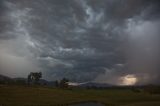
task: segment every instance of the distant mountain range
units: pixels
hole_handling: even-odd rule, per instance
[[[105,83],[89,82],[81,83],[77,83],[69,82],[68,84],[71,86],[75,87],[86,88],[102,88],[113,87],[113,85]]]
[[[86,88],[93,87],[102,88],[111,87],[114,85],[103,83],[90,82],[80,83],[74,83],[71,82],[67,83],[71,86],[76,87]],[[0,76],[0,83],[4,82],[7,83],[16,83],[14,82],[18,83],[16,82],[21,83],[27,83],[27,78],[11,78],[7,76],[1,75]],[[55,86],[55,82],[53,81],[49,81],[42,79],[41,78],[39,82],[41,85],[54,86]]]
[[[78,87],[87,88],[95,88],[93,87],[98,88],[103,88],[112,87],[113,85],[105,83],[101,83],[93,82],[85,82],[87,83],[82,83],[78,85]]]
[[[3,75],[0,75],[0,81],[13,80],[11,78]]]

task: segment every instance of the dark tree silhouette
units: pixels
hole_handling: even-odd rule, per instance
[[[59,86],[62,88],[68,88],[68,84],[69,80],[65,78],[64,78],[60,81]]]
[[[42,77],[42,73],[40,72],[31,72],[28,76],[28,84],[38,84],[41,77]]]
[[[55,87],[59,87],[59,83],[57,79],[54,83],[55,85]]]
[[[29,85],[32,81],[31,74],[31,72],[28,76],[27,81]]]

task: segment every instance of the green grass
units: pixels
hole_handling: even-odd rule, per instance
[[[71,90],[54,88],[38,87],[17,86],[0,86],[0,106],[60,106],[75,103],[81,102],[94,101],[103,103],[107,105],[108,106],[160,106],[160,95],[151,94],[146,92],[140,91],[142,92],[134,92],[133,90],[127,89],[108,89],[104,90],[84,89],[73,89]]]

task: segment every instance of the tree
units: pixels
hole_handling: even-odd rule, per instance
[[[31,73],[28,75],[27,82],[29,84],[32,82]]]
[[[59,83],[57,79],[54,83],[55,85],[55,87],[59,87]]]
[[[68,84],[69,80],[65,78],[64,78],[60,81],[59,86],[62,88],[68,88]]]
[[[35,79],[35,83],[38,83],[41,77],[42,77],[42,73],[40,72],[38,73],[34,73],[33,75]]]
[[[31,72],[28,76],[28,84],[32,84],[30,83],[34,84],[38,84],[39,81],[42,76],[42,73],[40,72]]]

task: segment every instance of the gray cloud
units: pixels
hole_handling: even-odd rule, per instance
[[[7,66],[2,69],[2,74],[8,74],[12,76],[11,71],[13,69],[7,69],[6,67],[11,65],[17,68],[12,72],[18,75],[26,76],[31,71],[43,71],[44,76],[46,79],[53,80],[66,77],[74,81],[82,82],[85,81],[94,81],[118,84],[122,83],[120,79],[128,75],[135,75],[138,79],[137,84],[152,83],[158,83],[156,81],[159,77],[158,67],[159,61],[159,35],[158,37],[160,24],[159,15],[159,4],[158,0],[137,0],[139,1],[131,0],[54,0],[40,0],[36,1],[32,0],[2,0],[0,4],[0,45],[0,57],[7,61],[13,60],[17,62],[17,65],[9,62],[8,64],[3,61],[0,61],[0,65]],[[30,67],[27,72],[26,67]],[[22,66],[20,63],[25,63]],[[149,74],[151,77],[147,78]],[[21,68],[18,67],[21,65]],[[8,57],[12,56],[12,58]]]

